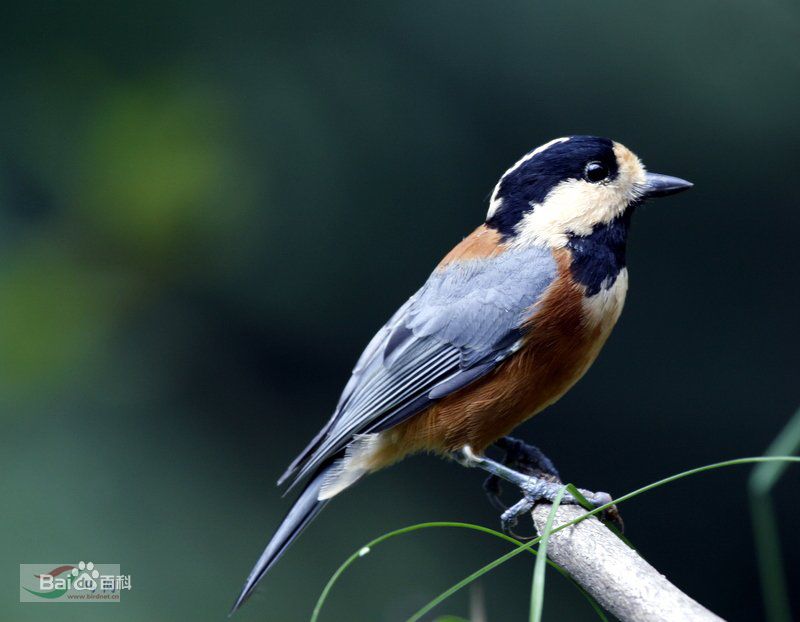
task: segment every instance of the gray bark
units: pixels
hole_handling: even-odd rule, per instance
[[[677,588],[598,520],[593,517],[551,535],[547,552],[549,558],[562,567],[607,610],[623,622],[718,622],[722,619],[708,610]],[[574,505],[561,505],[558,510],[553,524],[554,528],[585,514],[585,509]],[[541,535],[551,508],[551,504],[538,504],[532,512],[537,530]]]

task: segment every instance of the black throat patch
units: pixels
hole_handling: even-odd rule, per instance
[[[633,206],[630,206],[624,213],[608,223],[595,226],[590,234],[585,236],[570,235],[567,245],[572,254],[571,272],[575,280],[586,287],[586,296],[593,296],[601,290],[610,288],[614,283],[621,270],[626,266],[626,246]]]

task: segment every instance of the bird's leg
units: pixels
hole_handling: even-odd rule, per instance
[[[560,476],[552,462],[539,448],[512,437],[507,436],[499,439],[492,445],[504,453],[499,462],[508,467],[529,475],[556,482],[560,482]],[[496,475],[490,475],[484,482],[483,487],[491,504],[500,511],[507,511],[507,507],[500,498],[501,491],[501,478]]]
[[[517,486],[523,492],[523,498],[511,507],[505,510],[501,516],[501,523],[503,530],[511,533],[520,516],[529,513],[538,501],[553,501],[563,486],[560,480],[553,474],[554,468],[544,471],[540,468],[537,474],[520,472],[483,455],[475,454],[469,446],[465,446],[458,456],[460,462],[466,466],[480,468],[486,471],[493,477],[507,481]],[[582,489],[578,489],[585,498],[596,508],[613,501],[608,493],[600,492],[596,493]],[[615,508],[610,508],[605,515],[621,528],[621,520]],[[575,504],[579,501],[570,493],[564,493],[561,504]],[[543,456],[540,451],[536,450],[547,461],[552,468],[552,463]],[[528,469],[533,472],[538,469]]]

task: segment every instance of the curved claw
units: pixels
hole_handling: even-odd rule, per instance
[[[512,529],[517,525],[519,517],[530,512],[536,502],[528,497],[525,497],[502,513],[501,518],[501,526],[503,531],[518,539],[530,539],[530,537],[523,537],[516,534]]]
[[[506,533],[513,535],[513,529],[518,522],[518,518],[516,515],[512,516],[508,516],[508,512],[503,512],[500,518],[501,526],[501,530]]]
[[[616,505],[614,505],[604,511],[601,518],[602,522],[609,522],[615,526],[619,531],[619,532],[624,534],[625,529],[623,520]]]
[[[534,539],[539,535],[535,531],[530,535],[522,535],[513,530],[516,525],[517,520],[513,520],[513,524],[502,524],[502,531],[505,533],[522,542],[528,541]]]
[[[602,522],[606,523],[610,523],[617,527],[621,533],[624,533],[624,524],[619,511],[616,505],[612,505],[601,513],[599,517]],[[613,501],[611,495],[605,492],[590,493],[590,492],[581,490],[581,493],[596,507],[600,507]]]

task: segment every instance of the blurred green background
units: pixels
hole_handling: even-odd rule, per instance
[[[1,618],[5,620],[221,621],[288,504],[273,484],[279,473],[329,415],[356,356],[374,331],[418,286],[443,254],[482,220],[496,178],[525,151],[558,135],[588,133],[610,136],[632,147],[652,170],[694,180],[694,191],[644,208],[636,219],[629,250],[631,290],[621,322],[592,371],[567,397],[518,432],[546,449],[569,481],[618,494],[683,469],[726,458],[760,454],[798,404],[798,165],[800,130],[800,8],[795,2],[485,2],[143,2],[5,3],[0,29],[0,421]],[[367,480],[334,502],[281,562],[236,620],[306,620],[326,579],[348,554],[379,533],[422,520],[462,520],[497,526],[497,514],[482,498],[480,473],[422,456]],[[636,499],[623,508],[629,536],[649,561],[714,612],[736,621],[762,617],[745,490],[746,468],[697,477]],[[508,547],[490,538],[438,530],[395,540],[358,563],[335,590],[322,619],[396,621]],[[19,562],[119,562],[134,584],[119,605],[20,604],[16,593]],[[520,556],[482,582],[491,622],[525,617],[533,562]],[[777,497],[794,610],[800,613],[800,536],[793,528],[800,471],[790,468]],[[544,616],[552,620],[595,620],[587,604],[565,581],[551,573]],[[458,594],[440,612],[467,614],[467,594]]]

